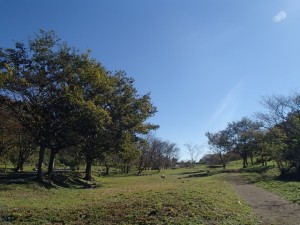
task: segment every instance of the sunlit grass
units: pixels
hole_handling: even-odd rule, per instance
[[[248,180],[258,186],[275,193],[281,196],[290,201],[300,204],[300,182],[298,181],[280,180],[279,177],[279,170],[275,167],[269,169],[262,173],[245,173],[243,176]]]
[[[260,164],[250,165],[246,168],[238,170],[243,173],[243,177],[252,183],[267,190],[275,193],[281,196],[290,201],[300,204],[300,181],[295,181],[283,180],[279,179],[280,172],[276,165],[275,161],[270,161],[267,166],[261,166]],[[237,160],[239,161],[234,161],[229,163],[228,168],[231,169],[238,169],[242,167],[242,160]]]
[[[242,168],[243,164],[242,165],[242,160],[233,161],[229,162],[224,172],[237,172],[242,173],[243,177],[252,183],[269,191],[273,192],[281,196],[290,201],[300,204],[300,181],[279,180],[279,176],[280,172],[276,166],[276,163],[273,161],[268,162],[268,166],[261,166],[261,164],[257,164],[251,165],[251,164],[246,168]],[[215,169],[210,169],[215,173],[222,173],[224,169],[220,168]]]
[[[30,223],[43,224],[47,223],[66,224],[180,224],[256,224],[250,209],[234,194],[230,186],[224,180],[221,174],[202,178],[186,178],[188,173],[197,172],[198,168],[193,169],[164,170],[159,173],[148,172],[147,176],[129,176],[95,177],[98,188],[94,189],[58,188],[47,189],[36,184],[8,185],[0,185],[0,190],[1,221],[10,221],[16,223]],[[161,174],[166,174],[166,179],[160,178]],[[241,201],[242,205],[237,202]]]

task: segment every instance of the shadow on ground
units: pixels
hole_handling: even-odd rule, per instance
[[[82,174],[76,172],[68,171],[58,172],[54,172],[52,176],[44,175],[44,182],[39,184],[49,189],[62,187],[63,188],[77,188],[75,189],[86,188],[84,189],[100,187],[100,185],[93,182],[88,182],[82,179]],[[23,173],[10,173],[0,174],[0,184],[5,184],[0,186],[0,191],[11,190],[10,186],[15,184],[22,185],[27,185],[31,183],[35,183],[36,172],[25,172]]]
[[[185,175],[187,175],[187,178],[196,177],[212,176],[213,175],[227,173],[251,173],[260,174],[262,178],[263,179],[267,179],[267,175],[265,178],[263,175],[264,173],[273,168],[273,166],[263,166],[261,167],[252,167],[237,169],[220,169],[204,170],[200,170],[193,172],[185,172],[180,174]],[[274,177],[271,178],[274,179]]]

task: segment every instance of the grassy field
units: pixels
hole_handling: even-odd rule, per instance
[[[275,193],[292,202],[300,204],[300,183],[299,181],[287,180],[282,180],[278,179],[279,173],[279,172],[277,168],[268,168],[270,169],[260,172],[245,172],[243,175],[246,179],[258,186]]]
[[[96,177],[96,189],[84,189],[80,186],[69,188],[58,187],[54,188],[45,188],[33,183],[29,184],[0,184],[0,224],[6,224],[122,224],[231,224],[258,224],[250,209],[243,201],[236,196],[222,174],[205,177],[186,178],[188,175],[197,173],[197,169],[177,169],[164,171],[144,176],[128,176]],[[160,178],[161,174],[166,175],[166,179]]]
[[[234,161],[229,163],[228,167],[228,171],[232,171],[237,170],[242,173],[242,176],[249,181],[257,186],[261,187],[267,190],[275,193],[292,202],[300,204],[300,182],[291,180],[283,180],[279,179],[280,170],[275,166],[275,162],[269,162],[269,166],[264,166],[263,168],[260,164],[254,165],[249,165],[248,168],[241,169],[242,167],[242,160],[237,160],[239,161]]]

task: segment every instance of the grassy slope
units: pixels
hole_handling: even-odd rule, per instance
[[[243,177],[250,181],[252,183],[267,190],[275,193],[281,196],[290,201],[300,204],[300,181],[293,181],[283,180],[277,179],[280,173],[278,169],[274,165],[276,164],[273,162],[269,162],[269,166],[262,167],[261,165],[254,165],[242,170],[243,174]],[[230,162],[227,169],[240,169],[242,166],[242,161],[238,161]]]
[[[159,173],[147,176],[107,177],[97,178],[97,183],[101,186],[95,189],[70,189],[64,188],[50,189],[46,189],[35,184],[24,184],[20,185],[12,184],[0,184],[0,223],[6,221],[10,221],[17,225],[18,223],[43,224],[50,223],[55,224],[256,224],[250,209],[234,194],[231,188],[223,179],[223,175],[216,175],[208,177],[196,178],[185,178],[189,172],[196,172],[191,169],[179,169],[175,170],[162,171],[166,176],[165,180],[161,179]],[[238,204],[240,200],[243,204]]]
[[[277,169],[273,168],[266,171],[262,173],[247,173],[243,176],[247,179],[258,186],[275,193],[281,196],[290,201],[300,204],[300,182],[298,181],[286,181],[277,179],[279,173]]]

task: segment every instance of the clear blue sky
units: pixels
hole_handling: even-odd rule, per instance
[[[0,18],[0,47],[11,47],[14,41],[25,40],[40,29],[53,29],[61,39],[82,50],[92,49],[92,56],[96,58],[109,70],[124,70],[136,80],[136,86],[140,94],[151,92],[153,104],[158,107],[158,113],[150,120],[160,125],[160,129],[156,133],[157,137],[177,143],[182,150],[181,159],[188,159],[184,146],[185,143],[206,144],[205,132],[222,130],[228,122],[238,120],[243,116],[250,116],[263,109],[259,102],[261,96],[276,94],[289,94],[293,91],[298,91],[300,83],[300,0],[294,0],[136,0],[25,0],[2,0]]]

